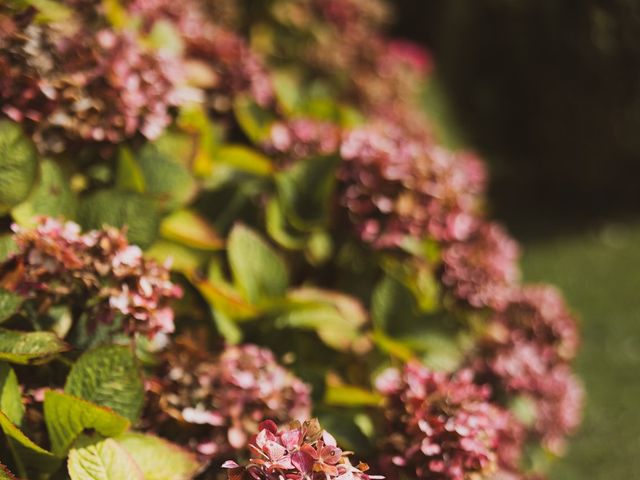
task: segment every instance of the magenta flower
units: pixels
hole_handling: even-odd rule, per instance
[[[285,165],[291,161],[313,156],[329,155],[338,151],[341,139],[341,130],[337,125],[327,122],[304,118],[300,118],[284,122],[277,122],[271,128],[270,135],[265,145],[266,151],[283,157]]]
[[[464,480],[477,476],[481,478],[495,471],[501,459],[501,442],[507,442],[506,447],[520,449],[520,439],[516,430],[511,430],[515,420],[505,411],[488,401],[491,394],[490,387],[476,385],[470,370],[461,371],[452,376],[439,372],[433,372],[416,362],[409,362],[402,371],[390,368],[377,379],[376,386],[386,398],[385,414],[388,422],[388,439],[383,446],[382,463],[394,465],[396,470],[421,479]]]
[[[479,204],[479,194],[484,190],[484,176],[481,163],[468,154],[453,154],[428,142],[416,138],[391,125],[380,125],[355,129],[346,136],[341,147],[341,154],[344,161],[339,173],[342,188],[340,200],[361,239],[377,248],[398,247],[408,236],[420,239],[431,238],[438,240],[463,240],[473,232],[477,225],[475,214]]]
[[[571,373],[568,362],[575,357],[578,346],[578,333],[576,321],[569,311],[561,295],[553,287],[542,286],[525,286],[514,291],[505,309],[494,316],[479,349],[479,354],[469,361],[480,378],[492,383],[496,391],[506,392],[509,396],[520,395],[530,400],[534,408],[535,420],[530,433],[541,439],[545,447],[557,454],[562,453],[567,436],[574,433],[580,422],[583,399],[582,386]]]
[[[384,478],[367,474],[368,466],[362,463],[353,467],[348,458],[349,453],[338,448],[335,439],[327,432],[322,430],[316,419],[302,423],[294,422],[287,430],[279,430],[274,422],[268,420],[259,425],[259,433],[254,436],[250,444],[251,458],[246,466],[240,466],[234,461],[226,461],[221,467],[229,469],[229,478],[247,478],[259,480],[279,480],[285,478],[289,480],[371,480]]]
[[[78,225],[72,222],[62,223],[50,218],[43,218],[35,229],[26,229],[13,225],[18,252],[7,259],[1,268],[12,271],[5,276],[3,286],[35,302],[39,311],[60,304],[71,304],[90,318],[103,322],[111,322],[117,317],[122,317],[126,331],[152,335],[158,332],[169,333],[174,330],[173,312],[169,305],[170,300],[181,297],[181,288],[170,281],[168,268],[143,258],[141,250],[137,246],[129,245],[122,231],[112,228],[82,234]]]
[[[468,303],[471,307],[478,308],[487,307],[498,310],[504,309],[508,304],[519,277],[517,262],[519,251],[518,245],[499,225],[492,223],[486,223],[481,226],[467,241],[450,243],[442,253],[443,266],[442,281],[455,297]]]
[[[150,429],[168,433],[175,423],[172,418],[184,424],[185,443],[204,458],[216,458],[246,448],[250,437],[263,420],[272,419],[281,422],[309,417],[311,403],[309,386],[279,364],[270,350],[253,345],[229,346],[218,357],[211,357],[187,341],[180,340],[165,355],[165,361],[160,369],[158,378],[149,384],[149,390],[157,396],[157,410],[149,412],[146,419]]]
[[[11,27],[0,35],[0,65],[6,67],[1,83],[0,98],[3,113],[15,121],[25,123],[41,151],[59,153],[75,142],[118,143],[139,133],[150,139],[157,138],[171,121],[169,110],[176,102],[175,89],[181,78],[181,68],[175,58],[143,48],[133,33],[108,29],[106,21],[91,23],[78,13],[73,22],[41,24],[33,21],[33,14],[4,19]]]

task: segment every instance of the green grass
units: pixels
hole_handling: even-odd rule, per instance
[[[586,385],[588,396],[583,427],[571,443],[568,455],[553,466],[552,480],[623,480],[640,478],[640,224],[630,226],[610,226],[599,231],[546,240],[524,241],[523,273],[526,281],[542,281],[556,284],[563,290],[570,304],[582,319],[583,345],[576,366]]]

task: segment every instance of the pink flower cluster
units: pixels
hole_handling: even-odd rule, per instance
[[[353,467],[348,458],[349,452],[345,452],[337,446],[335,438],[327,432],[322,430],[317,420],[306,421],[303,425],[295,421],[287,430],[279,430],[274,422],[267,420],[260,425],[258,434],[254,436],[249,446],[252,457],[246,466],[240,467],[235,461],[228,461],[223,464],[223,468],[230,469],[229,479],[244,477],[259,480],[280,480],[285,478],[289,480],[370,480],[385,478],[367,474],[368,466],[363,463]]]
[[[388,421],[389,435],[384,447],[382,461],[394,465],[407,474],[419,479],[466,480],[470,478],[483,478],[496,471],[501,463],[514,461],[521,447],[521,434],[510,414],[489,402],[491,392],[488,386],[477,386],[471,370],[462,370],[452,376],[441,372],[433,372],[413,360],[404,366],[404,370],[390,369],[379,376],[375,385],[387,400],[385,412]]]
[[[512,395],[522,395],[532,400],[536,417],[532,432],[541,438],[545,446],[555,453],[561,453],[567,436],[575,431],[580,422],[583,392],[579,383],[571,372],[568,362],[575,358],[579,341],[576,321],[567,308],[562,297],[555,288],[547,286],[524,286],[514,292],[505,310],[495,315],[481,347],[481,355],[472,361],[475,369],[481,377],[492,383],[497,391],[505,391]]]
[[[189,0],[177,3],[170,0],[134,0],[128,8],[131,13],[140,17],[149,32],[158,21],[169,21],[179,32],[184,43],[183,63],[193,85],[206,91],[209,96],[208,103],[214,110],[225,111],[231,109],[233,97],[238,94],[248,94],[261,106],[268,106],[273,99],[273,89],[270,77],[260,58],[251,50],[245,39],[222,24],[216,22],[216,18],[206,13],[205,8],[206,3],[196,0]]]
[[[438,240],[462,240],[468,237],[478,225],[475,214],[479,207],[480,195],[484,189],[485,177],[481,162],[469,154],[453,154],[429,142],[417,139],[387,123],[373,126],[358,128],[348,133],[341,146],[341,154],[344,161],[338,175],[342,188],[340,202],[347,212],[362,240],[377,248],[398,247],[408,235],[418,239],[432,238]]]
[[[0,35],[0,64],[5,72],[0,81],[0,106],[3,113],[15,121],[24,122],[33,133],[39,148],[45,152],[62,152],[69,142],[82,141],[116,143],[140,133],[150,139],[157,138],[170,121],[169,109],[176,103],[175,86],[181,75],[175,60],[160,53],[145,49],[133,34],[102,28],[96,31],[93,26],[79,22],[39,24],[32,19],[33,15],[22,14],[15,17],[4,17],[3,21],[10,27]]]
[[[466,241],[449,243],[444,249],[442,255],[443,266],[442,275],[442,282],[453,294],[457,298],[468,303],[471,307],[478,308],[488,307],[500,311],[506,307],[517,284],[519,277],[517,262],[519,255],[519,249],[517,243],[498,225],[494,223],[484,223]]]
[[[214,458],[246,448],[249,437],[256,432],[259,423],[267,419],[273,419],[279,422],[308,418],[311,406],[310,387],[278,363],[270,350],[253,345],[229,346],[216,358],[209,357],[188,342],[178,341],[174,347],[166,353],[165,360],[157,379],[150,383],[149,389],[157,395],[160,411],[152,412],[148,420],[151,429],[170,431],[171,418],[193,426],[185,443],[204,458]]]
[[[102,322],[111,322],[118,316],[122,317],[127,331],[152,335],[158,332],[170,333],[174,330],[173,311],[169,306],[170,300],[181,296],[181,289],[170,281],[168,268],[144,259],[140,248],[128,244],[122,231],[112,228],[81,234],[80,227],[72,222],[61,223],[51,218],[43,218],[37,227],[29,230],[13,225],[18,252],[7,259],[1,268],[11,271],[5,275],[3,286],[29,299],[35,299],[40,309],[61,303],[70,304],[92,319]]]
[[[270,135],[264,148],[269,152],[284,157],[285,161],[297,160],[318,155],[328,155],[338,151],[341,139],[341,129],[333,123],[305,118],[299,118],[284,122],[277,122],[271,128]]]

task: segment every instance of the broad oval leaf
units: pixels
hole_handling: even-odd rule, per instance
[[[130,432],[122,435],[115,440],[126,450],[140,467],[146,480],[191,480],[202,467],[194,454],[168,441],[152,435]]]
[[[0,411],[5,414],[12,423],[20,426],[25,410],[22,402],[20,386],[14,371],[6,362],[0,362]]]
[[[160,227],[161,236],[167,239],[194,248],[202,250],[219,250],[224,246],[224,242],[217,233],[202,216],[191,210],[184,209],[174,212],[163,220]]]
[[[284,212],[290,222],[297,228],[307,231],[326,224],[328,220],[329,211],[336,182],[335,170],[339,162],[338,156],[323,156],[305,159],[297,162],[286,171],[279,173],[276,180],[280,201]]]
[[[328,405],[347,407],[374,406],[380,406],[383,400],[382,396],[376,393],[357,386],[347,385],[327,385],[324,402]]]
[[[24,134],[20,126],[13,122],[5,120],[0,122],[0,214],[7,212],[9,209],[25,200],[29,194],[36,180],[38,168],[38,161],[35,146]]]
[[[24,299],[19,295],[0,288],[0,323],[5,321],[15,313],[16,313],[22,303]]]
[[[273,248],[260,236],[256,232],[241,224],[237,224],[231,231],[228,241],[228,256],[235,283],[248,301],[254,304],[264,300],[283,297],[289,284],[289,279],[286,265]]]
[[[143,473],[133,459],[119,443],[109,437],[105,439],[95,436],[82,435],[70,451],[68,461],[68,472],[71,480],[145,480]]]
[[[159,146],[156,142],[152,144],[146,144],[136,155],[136,163],[139,168],[143,180],[145,193],[157,201],[163,211],[171,211],[188,203],[197,192],[197,185],[188,168],[176,159],[177,154]]]
[[[108,407],[131,421],[136,421],[141,411],[144,400],[144,389],[140,369],[132,351],[128,347],[113,345],[109,345],[96,348],[85,353],[80,357],[69,373],[64,389],[65,393],[79,397],[101,406]]]
[[[239,170],[261,176],[267,176],[271,174],[274,169],[270,159],[264,155],[257,151],[246,147],[242,145],[226,145],[217,150],[214,158],[215,162],[229,166]]]
[[[78,220],[84,229],[99,229],[107,225],[113,226],[118,228],[127,227],[127,236],[130,242],[144,248],[152,244],[158,235],[160,220],[160,216],[155,203],[151,198],[134,192],[128,192],[108,189],[95,192],[82,200],[78,212]]]
[[[120,435],[130,427],[130,421],[109,409],[64,393],[49,390],[45,394],[44,407],[45,421],[53,453],[60,456],[64,456],[73,443],[85,429],[92,429],[106,437],[112,437]]]
[[[55,356],[70,349],[70,346],[64,342],[52,332],[26,332],[3,329],[0,329],[0,360],[5,360],[14,363],[23,364],[42,363],[52,359]]]
[[[37,222],[37,216],[63,217],[67,219],[74,219],[77,207],[77,198],[71,189],[69,180],[59,165],[51,159],[46,159],[41,162],[41,174],[38,182],[27,199],[12,210],[12,217],[20,224],[26,226],[34,226]]]

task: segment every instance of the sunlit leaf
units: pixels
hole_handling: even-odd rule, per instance
[[[63,457],[81,433],[87,429],[92,429],[106,437],[118,436],[128,429],[130,425],[130,421],[107,408],[99,406],[85,400],[63,393],[48,390],[45,394],[44,407],[44,415],[53,453]]]
[[[0,329],[0,359],[19,364],[42,363],[48,361],[58,354],[67,351],[70,347],[53,333],[49,332],[26,332],[3,329]]]
[[[69,454],[68,465],[68,470],[71,480],[146,480],[138,465],[122,446],[112,438],[103,439],[96,435],[92,436],[82,435],[76,442]]]
[[[144,400],[144,391],[140,369],[130,348],[116,345],[109,345],[96,348],[83,354],[72,368],[65,384],[65,393],[79,397],[101,406],[108,407],[132,421],[137,419],[141,411]]]

